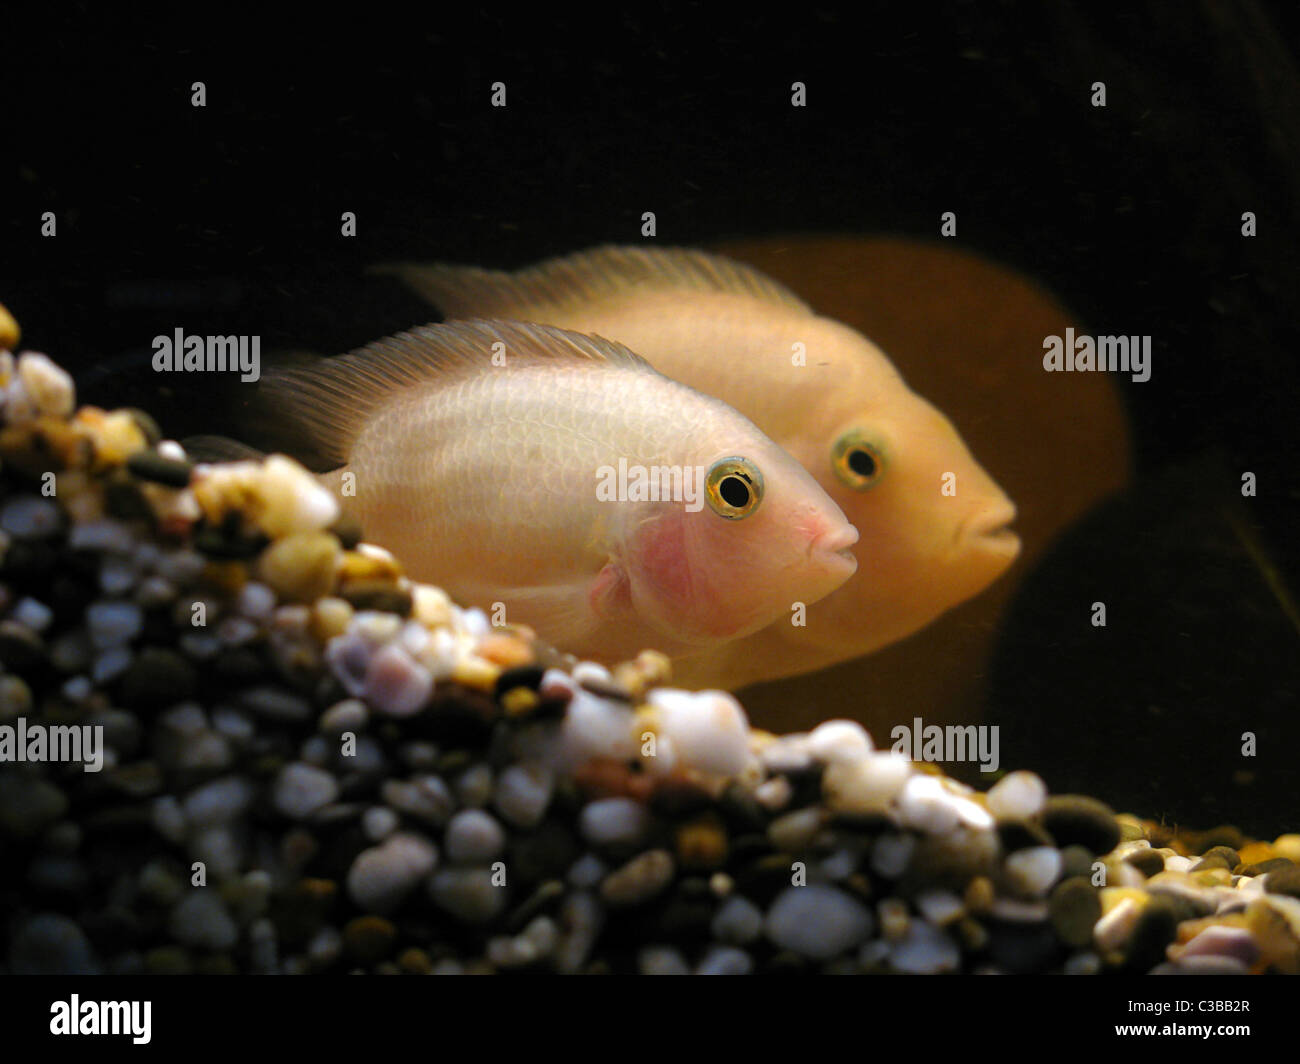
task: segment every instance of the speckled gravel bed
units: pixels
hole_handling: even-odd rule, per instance
[[[295,973],[628,972],[1300,972],[1300,834],[1253,842],[1231,828],[1178,836],[1084,796],[1052,795],[1032,772],[1012,772],[983,794],[874,746],[858,724],[833,720],[806,734],[775,736],[752,728],[731,696],[670,689],[665,659],[652,652],[613,670],[572,660],[404,578],[398,560],[365,543],[307,471],[288,459],[198,467],[140,411],[75,410],[70,379],[44,356],[0,354],[0,727],[102,726],[103,770],[65,763],[0,763],[0,964],[9,972]]]

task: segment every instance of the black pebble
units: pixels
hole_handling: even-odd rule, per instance
[[[1094,854],[1108,853],[1120,842],[1121,834],[1113,812],[1107,805],[1093,798],[1082,795],[1061,795],[1048,798],[1042,817],[1044,825],[1051,834],[1057,845],[1061,847],[1077,844],[1087,847]]]
[[[138,478],[176,488],[188,487],[194,466],[187,461],[168,458],[152,450],[138,451],[129,456],[126,463],[127,469]]]
[[[1162,855],[1152,850],[1140,850],[1125,857],[1126,862],[1140,871],[1149,878],[1164,870],[1164,860]]]

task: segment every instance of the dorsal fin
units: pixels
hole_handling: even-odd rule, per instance
[[[181,440],[182,446],[191,460],[198,462],[216,463],[249,460],[261,460],[264,456],[263,452],[249,445],[224,436],[214,435],[195,435]]]
[[[334,358],[265,375],[257,399],[265,417],[277,421],[276,438],[296,438],[332,468],[346,462],[352,443],[370,415],[392,396],[415,385],[483,372],[502,372],[501,366],[493,362],[494,354],[504,354],[506,368],[524,362],[553,361],[598,361],[658,375],[648,362],[624,346],[602,339],[549,326],[507,321],[474,320],[422,326]]]
[[[638,289],[649,291],[704,291],[740,294],[807,315],[813,310],[790,290],[750,266],[716,255],[692,249],[608,245],[545,261],[514,273],[447,264],[422,265],[405,263],[376,267],[375,272],[395,275],[441,310],[446,318],[483,317],[525,317],[544,308],[566,309]]]

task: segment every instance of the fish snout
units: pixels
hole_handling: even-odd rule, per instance
[[[845,522],[826,529],[809,542],[808,559],[818,561],[831,573],[838,578],[845,580],[855,572],[858,566],[858,560],[852,548],[858,543],[860,537],[856,527]]]
[[[959,525],[957,535],[959,544],[972,546],[980,550],[1013,558],[1020,552],[1020,539],[1011,527],[1017,516],[1017,507],[1009,500],[1004,498],[997,503],[977,512]]]

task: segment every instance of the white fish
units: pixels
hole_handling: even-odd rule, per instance
[[[396,553],[412,578],[437,584],[463,603],[489,609],[503,602],[506,623],[525,623],[563,650],[603,661],[623,660],[650,646],[672,655],[695,653],[757,630],[790,613],[793,603],[818,601],[853,574],[856,531],[803,468],[731,407],[665,377],[621,345],[552,328],[503,322],[467,322],[420,328],[337,358],[266,377],[262,397],[277,416],[299,426],[319,453],[339,466],[323,478],[360,519],[367,538]]]
[[[678,670],[678,678],[693,683],[731,686],[805,672],[866,654],[918,630],[946,610],[981,591],[1013,562],[1020,542],[1009,528],[1016,508],[980,466],[946,416],[909,389],[885,354],[860,333],[816,313],[788,289],[746,265],[692,250],[605,247],[545,262],[517,273],[447,265],[386,267],[439,307],[447,318],[487,315],[542,322],[607,337],[630,346],[667,375],[723,400],[744,414],[803,464],[861,532],[858,573],[795,626],[785,617],[768,630],[698,657]]]

